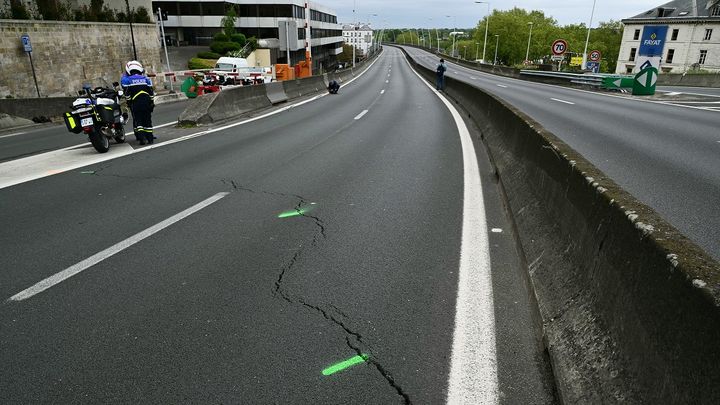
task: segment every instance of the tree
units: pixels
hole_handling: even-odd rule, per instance
[[[237,14],[234,7],[230,7],[225,16],[221,19],[221,25],[225,34],[229,37],[235,34],[235,25],[237,18]]]
[[[12,19],[21,19],[25,20],[30,19],[30,14],[29,12],[21,0],[10,0],[10,15]]]

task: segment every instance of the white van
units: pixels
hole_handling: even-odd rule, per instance
[[[215,67],[215,71],[222,72],[228,72],[237,73],[244,69],[240,69],[249,67],[248,60],[244,58],[228,57],[222,57],[217,60]]]

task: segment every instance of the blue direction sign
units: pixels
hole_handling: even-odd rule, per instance
[[[662,56],[668,29],[668,25],[646,25],[644,27],[638,54],[640,56]]]
[[[587,61],[589,62],[586,62],[586,66],[587,70],[591,70],[594,73],[599,73],[600,67],[600,62],[591,61]]]
[[[32,48],[29,35],[25,34],[24,33],[21,37],[21,39],[24,49],[25,52],[32,52]]]

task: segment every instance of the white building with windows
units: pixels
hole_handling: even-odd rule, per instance
[[[316,72],[322,66],[326,71],[332,69],[336,64],[336,56],[342,52],[343,37],[336,13],[331,9],[318,3],[301,0],[229,0],[219,1],[197,0],[182,0],[164,1],[152,1],[153,13],[160,8],[169,15],[164,27],[166,35],[181,44],[198,45],[208,45],[213,35],[221,31],[221,21],[230,8],[234,8],[237,15],[236,31],[243,34],[248,38],[254,37],[260,40],[270,48],[272,63],[288,63],[294,65],[305,58],[307,33],[305,16],[309,16],[310,45],[313,61],[313,68]],[[286,43],[289,43],[290,62],[288,60]]]
[[[374,32],[369,24],[348,24],[342,26],[342,32],[343,38],[346,44],[349,44],[354,46],[361,51],[361,55],[367,55],[374,42]]]
[[[622,20],[625,27],[617,65],[616,73],[630,73],[638,71],[638,64],[644,29],[649,26],[667,26],[667,37],[658,39],[665,41],[660,62],[660,71],[667,73],[683,73],[693,70],[702,70],[720,73],[720,0],[676,0],[664,4],[634,17]]]

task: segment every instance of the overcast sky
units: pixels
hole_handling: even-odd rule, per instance
[[[476,26],[477,22],[487,13],[487,4],[475,4],[473,0],[315,0],[334,9],[338,14],[339,22],[347,23],[353,21],[353,7],[355,3],[357,20],[364,22],[370,20],[375,27],[452,27],[456,18],[458,27],[467,28]],[[541,10],[548,16],[555,18],[561,25],[580,23],[588,24],[592,10],[593,0],[517,0],[509,1],[491,0],[491,9],[507,10],[517,7],[529,10]],[[670,0],[597,0],[593,28],[600,21],[619,20],[636,15],[665,3]],[[454,16],[447,19],[446,15]],[[371,14],[378,14],[377,18]]]

